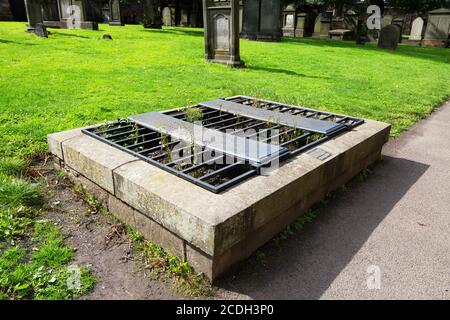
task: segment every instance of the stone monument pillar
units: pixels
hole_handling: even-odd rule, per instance
[[[306,27],[306,22],[308,15],[307,13],[297,13],[297,19],[295,31],[295,37],[297,37],[301,38],[305,37],[306,31],[305,33]]]
[[[258,41],[279,41],[281,37],[280,17],[281,9],[280,0],[244,0],[243,19],[243,28],[241,37]]]
[[[450,28],[450,9],[443,8],[435,10],[429,12],[429,15],[426,29],[424,39],[422,42],[422,45],[427,46],[442,46],[442,42],[448,40],[449,36]]]
[[[25,0],[25,5],[28,23],[27,26],[27,31],[30,32],[34,32],[37,24],[39,23],[43,23],[43,18],[42,7],[38,0]]]
[[[110,18],[109,25],[112,26],[123,26],[122,18],[121,17],[121,13],[120,0],[110,0],[109,2]]]
[[[162,19],[160,9],[160,0],[144,0],[144,28],[146,28],[161,29],[162,25]]]
[[[283,20],[282,35],[288,37],[294,37],[295,35],[295,30],[296,8],[295,4],[289,4],[283,9],[282,14]]]
[[[234,67],[243,67],[244,63],[240,60],[239,39],[239,0],[203,0],[205,49],[205,59],[211,62],[223,64]]]

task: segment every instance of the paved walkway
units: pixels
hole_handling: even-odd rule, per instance
[[[326,206],[314,221],[301,232],[289,239],[281,252],[266,247],[266,267],[253,258],[241,264],[220,285],[236,297],[297,299],[450,299],[450,101],[427,119],[419,123],[398,138],[389,142],[384,149],[384,162],[378,166],[365,182],[354,182],[345,193],[341,193]],[[380,270],[380,285],[378,290],[375,278]],[[372,289],[368,289],[367,280],[372,284]]]

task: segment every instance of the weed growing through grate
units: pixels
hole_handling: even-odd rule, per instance
[[[185,113],[187,122],[194,123],[203,119],[203,114],[202,110],[196,107],[188,107],[190,108],[186,108]]]

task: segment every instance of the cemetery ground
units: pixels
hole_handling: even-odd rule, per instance
[[[391,123],[393,138],[429,114],[450,97],[450,50],[414,47],[402,45],[394,52],[378,50],[374,44],[361,46],[348,42],[308,39],[285,39],[280,43],[241,42],[241,55],[248,68],[233,69],[203,61],[203,30],[176,27],[150,31],[139,26],[111,27],[100,24],[100,31],[62,30],[52,29],[49,39],[41,39],[24,32],[24,23],[0,23],[0,153],[0,298],[72,299],[78,298],[170,298],[195,295],[208,296],[212,293],[202,279],[192,272],[187,265],[146,242],[104,212],[89,195],[80,195],[81,191],[69,184],[64,174],[53,171],[47,155],[46,134],[97,123],[139,113],[181,107],[200,101],[236,95],[246,95]],[[72,264],[81,265],[81,286],[69,290],[66,284],[72,273]],[[263,250],[259,252],[247,263],[274,267],[269,254]],[[312,212],[278,237],[277,243],[293,234],[313,217]],[[232,290],[217,289],[213,295],[232,299],[234,287],[231,274],[224,286]],[[101,40],[103,33],[111,33],[113,40]],[[182,289],[174,292],[173,286]],[[146,283],[142,277],[150,277]]]

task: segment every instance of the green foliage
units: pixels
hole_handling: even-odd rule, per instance
[[[36,205],[40,203],[39,187],[38,185],[25,180],[21,178],[15,178],[10,176],[0,175],[0,207],[9,207],[30,206]]]
[[[0,207],[0,242],[5,241],[14,244],[16,238],[20,237],[24,232],[27,227],[31,225],[33,221],[32,218],[34,215],[34,211],[26,207],[21,206],[17,208],[10,208]]]
[[[16,158],[11,158],[7,157],[9,158],[0,158],[0,175],[2,175],[21,176],[24,172],[27,165],[26,161],[22,159]]]
[[[46,134],[101,122],[140,113],[187,106],[186,101],[202,101],[239,94],[250,95],[255,92],[262,98],[393,123],[393,135],[396,135],[427,115],[450,94],[450,51],[438,48],[426,48],[401,45],[395,53],[378,50],[373,42],[362,47],[350,42],[310,39],[284,39],[279,43],[266,43],[241,40],[241,55],[248,68],[234,69],[203,61],[203,31],[199,29],[168,27],[161,30],[144,30],[141,26],[129,25],[119,28],[101,24],[102,33],[110,33],[115,41],[101,41],[98,31],[53,29],[49,39],[42,39],[24,32],[24,23],[0,22],[0,29],[0,114],[1,156],[27,155],[47,149]]]
[[[80,282],[80,286],[68,286],[69,277],[73,276],[73,272],[66,265],[73,255],[73,249],[65,246],[59,230],[46,221],[38,221],[36,224],[32,246],[35,250],[29,252],[19,245],[9,248],[0,255],[0,299],[73,299],[78,297],[92,288],[94,284],[94,280],[89,269],[83,266],[79,268]]]
[[[313,221],[313,220],[316,216],[316,211],[314,210],[310,210],[300,217],[294,222],[291,224],[284,230],[276,236],[273,240],[273,242],[277,248],[281,250],[283,245],[287,239],[288,239],[304,228],[305,224]]]
[[[210,296],[212,293],[212,288],[210,283],[202,273],[197,273],[189,266],[188,262],[181,259],[166,251],[161,247],[152,242],[146,240],[137,232],[129,228],[128,229],[128,233],[134,244],[135,249],[142,256],[145,268],[150,270],[154,275],[167,276],[172,276],[176,280],[177,288],[187,294],[197,296]]]

